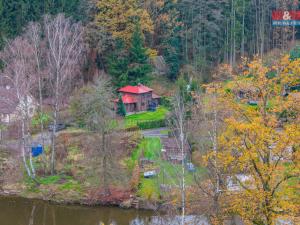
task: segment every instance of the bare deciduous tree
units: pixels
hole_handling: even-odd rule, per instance
[[[35,23],[31,22],[28,26],[26,30],[25,36],[33,47],[34,58],[36,62],[35,65],[35,73],[37,77],[38,85],[39,105],[39,113],[42,114],[43,112],[43,97],[42,93],[43,81],[42,62],[43,62],[42,35],[41,25],[39,23]],[[41,130],[42,134],[44,130],[44,125],[42,119],[40,122]]]
[[[5,67],[3,73],[7,80],[10,80],[15,92],[16,97],[19,104],[17,109],[18,115],[16,115],[20,118],[22,130],[22,144],[21,146],[24,165],[29,176],[34,179],[35,177],[35,172],[32,161],[32,156],[30,150],[30,138],[31,136],[29,128],[30,124],[29,111],[30,109],[28,105],[32,103],[29,97],[33,86],[35,82],[34,69],[35,62],[34,57],[34,51],[32,46],[25,38],[19,37],[14,40],[8,43],[4,49],[1,53],[1,58],[3,61]],[[27,163],[27,155],[29,155],[29,166]]]
[[[42,29],[40,24],[38,23],[31,22],[27,27],[24,37],[28,40],[31,45],[33,49],[34,57],[35,61],[34,70],[35,68],[34,73],[36,77],[36,80],[35,89],[37,85],[39,103],[38,120],[40,124],[40,127],[42,146],[45,146],[44,123],[43,99],[43,80],[48,77],[45,76],[47,69],[46,65],[45,64],[45,46],[44,41],[42,38]],[[46,174],[47,162],[46,157],[44,153],[43,155],[44,167],[44,171]]]
[[[113,110],[112,95],[112,90],[111,85],[109,81],[103,78],[101,79],[99,78],[95,83],[95,84],[91,86],[91,90],[87,94],[83,95],[81,99],[82,105],[82,115],[85,119],[85,121],[90,129],[98,135],[99,135],[99,156],[101,156],[101,171],[102,183],[106,194],[110,193],[108,178],[112,176],[112,172],[113,168],[110,166],[114,164],[112,157],[112,137],[115,126],[114,120],[115,114]]]
[[[172,106],[173,106],[172,116],[170,122],[172,126],[173,132],[173,134],[175,137],[176,144],[180,150],[181,156],[180,155],[181,161],[181,170],[178,174],[180,187],[181,199],[181,222],[180,224],[184,225],[185,223],[186,209],[186,179],[185,181],[186,174],[186,170],[185,170],[187,154],[186,150],[187,140],[187,113],[188,105],[184,100],[183,93],[180,92],[182,91],[178,91],[178,92],[174,97]]]
[[[44,25],[46,41],[48,47],[47,62],[47,66],[50,76],[49,82],[51,85],[53,101],[53,126],[51,150],[51,173],[55,174],[55,144],[56,128],[61,105],[67,94],[72,83],[72,79],[75,77],[80,67],[80,63],[82,60],[84,46],[83,41],[83,28],[80,23],[72,23],[71,18],[65,18],[63,14],[60,14],[54,18],[47,16],[44,17]]]

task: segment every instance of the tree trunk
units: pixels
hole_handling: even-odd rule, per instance
[[[264,0],[263,1],[262,6],[261,25],[261,44],[260,48],[261,58],[262,58],[264,54],[264,50],[265,46],[264,48],[265,34],[265,13]]]
[[[236,15],[236,11],[234,8],[233,15],[233,67],[235,67],[236,63],[236,17],[235,13]]]
[[[28,176],[32,178],[32,175],[30,169],[27,164],[26,153],[26,148],[25,133],[25,126],[24,121],[23,119],[21,123],[22,141],[21,147],[22,151],[22,155],[24,166],[26,170]]]
[[[31,145],[31,141],[29,141],[31,136],[30,132],[29,119],[28,110],[29,112],[28,105],[28,98],[26,95],[24,101],[25,102],[25,106],[24,110],[25,116],[25,121],[26,137],[26,144],[29,149],[30,149]],[[32,159],[32,155],[30,151],[29,152],[29,157],[30,167],[33,179],[34,177],[35,179],[35,175],[36,176],[34,167]]]
[[[51,170],[51,174],[54,175],[55,173],[55,160],[56,156],[55,141],[56,132],[57,120],[57,103],[55,103],[54,115],[53,122],[53,127],[51,141],[52,141],[51,145],[52,149],[51,154],[51,167],[50,165]]]
[[[56,161],[55,163],[56,157],[56,150],[55,146],[56,130],[57,123],[59,108],[59,88],[59,73],[60,72],[56,71],[56,75],[55,94],[54,111],[53,124],[52,137],[52,141],[51,146],[52,144],[51,159],[51,173],[52,175],[55,174],[55,167]]]
[[[43,116],[43,103],[42,86],[42,81],[40,69],[39,60],[37,59],[38,70],[39,76],[38,80],[39,98],[39,102],[40,120],[40,128],[42,143],[43,149],[45,146],[44,127],[44,124],[42,116]],[[44,172],[46,174],[47,167],[47,163],[46,156],[47,155],[43,154]],[[38,57],[37,55],[36,57]]]
[[[107,159],[108,155],[106,151],[107,151],[106,144],[106,133],[104,132],[102,132],[102,148],[103,160],[102,164],[103,162],[102,168],[103,172],[102,170],[103,176],[103,184],[105,195],[109,195],[110,194],[110,190],[108,185],[107,168]]]
[[[245,55],[245,0],[243,0],[243,9],[242,24],[242,33],[241,48],[241,56],[244,57]]]

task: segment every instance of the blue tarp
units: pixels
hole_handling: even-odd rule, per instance
[[[42,154],[43,152],[43,146],[41,145],[36,145],[38,146],[33,146],[32,149],[32,157],[36,157]]]

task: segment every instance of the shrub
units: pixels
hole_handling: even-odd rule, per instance
[[[117,104],[117,114],[124,117],[125,115],[126,117],[126,109],[122,99],[122,97],[120,94],[119,99],[119,100]]]
[[[141,129],[150,129],[164,127],[166,126],[166,120],[164,119],[160,120],[155,120],[145,121],[137,122],[137,126]]]
[[[295,60],[299,58],[300,58],[300,46],[296,46],[295,48],[290,51],[290,58],[291,60]]]
[[[138,186],[140,179],[140,169],[138,163],[139,162],[135,162],[135,164],[132,172],[132,176],[130,182],[131,191],[132,190],[136,190]]]
[[[171,101],[170,97],[162,96],[160,100],[160,104],[163,106],[168,109],[171,109]]]
[[[83,95],[90,94],[91,92],[91,87],[87,86],[82,87],[84,88],[79,89],[71,99],[69,110],[72,118],[73,118],[75,123],[77,124],[79,128],[83,128],[87,125],[86,124],[84,120],[85,114],[82,113],[82,109],[83,107],[81,99]]]
[[[32,134],[36,134],[40,132],[40,125],[42,122],[45,130],[46,130],[52,119],[50,115],[46,112],[43,113],[37,112],[31,120],[31,132]],[[1,131],[1,127],[0,129]]]
[[[140,129],[137,125],[133,125],[135,126],[128,127],[123,130],[129,132],[140,130],[138,129]]]

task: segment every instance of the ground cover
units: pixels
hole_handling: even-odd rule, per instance
[[[36,182],[29,178],[25,173],[21,163],[20,162],[22,176],[17,181],[6,182],[5,186],[5,190],[11,191],[18,190],[22,196],[27,197],[39,198],[70,202],[79,202],[85,199],[96,201],[100,199],[100,195],[92,194],[97,192],[102,193],[103,186],[101,176],[103,169],[101,166],[101,157],[97,145],[99,143],[98,136],[81,129],[68,129],[59,132],[56,144],[57,151],[56,174],[50,176],[49,169],[49,165],[47,165],[47,173],[44,172],[45,165],[43,160],[50,161],[50,155],[49,146],[46,147],[43,155],[33,158],[33,162],[37,173]],[[110,189],[122,191],[129,191],[126,189],[129,178],[126,176],[127,172],[126,169],[121,167],[117,159],[115,164],[109,168],[111,173],[117,174],[119,176],[113,176],[109,178]],[[123,133],[117,133],[112,138],[112,148],[119,150],[113,153],[115,158],[122,159],[125,155],[124,145],[119,141],[123,139]]]
[[[126,116],[125,119],[125,127],[127,128],[135,126],[137,126],[138,121],[139,122],[152,121],[156,121],[163,120],[165,119],[168,112],[169,112],[168,109],[162,106],[159,106],[156,111],[152,112],[151,111],[143,112]]]
[[[145,199],[157,201],[162,196],[161,189],[161,185],[169,186],[170,187],[175,188],[179,187],[181,180],[181,170],[182,172],[181,164],[173,164],[167,161],[162,160],[160,156],[161,148],[162,148],[160,138],[144,138],[134,151],[132,153],[129,159],[127,159],[127,164],[128,168],[132,171],[139,161],[140,158],[148,159],[154,162],[149,166],[144,166],[145,169],[140,168],[140,178],[137,193],[137,195]],[[205,175],[205,169],[200,167],[196,167],[196,171],[192,172],[186,171],[185,175],[186,185],[190,186],[195,184],[194,176],[201,177]],[[144,178],[143,172],[152,169],[156,169],[158,173],[156,177],[150,178]]]
[[[151,160],[156,160],[160,157],[159,156],[161,149],[161,143],[160,138],[153,137],[150,138],[143,138],[142,140],[139,144],[132,152],[130,158],[126,159],[126,164],[129,170],[132,170],[140,158],[145,158]]]

